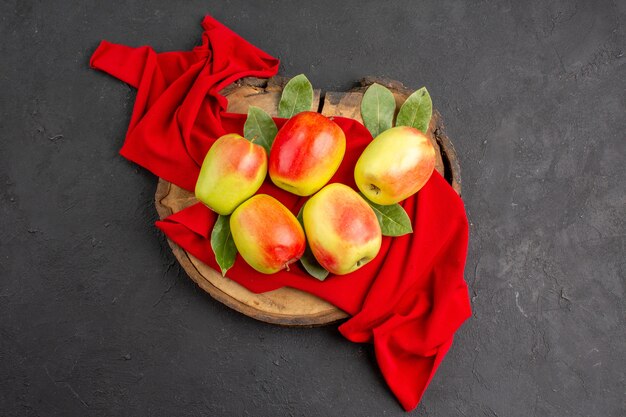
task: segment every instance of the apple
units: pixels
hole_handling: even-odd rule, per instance
[[[198,200],[220,215],[229,215],[239,205],[253,195],[261,187],[267,172],[267,156],[263,147],[252,142],[237,134],[227,134],[216,140],[209,150],[203,162],[195,188],[195,194]]]
[[[303,223],[310,249],[320,265],[333,274],[342,275],[355,271],[373,259],[379,252],[381,245],[382,237],[380,225],[373,210],[365,200],[356,192],[345,184],[334,183],[326,186],[307,201],[303,210]]]
[[[354,175],[357,186],[370,201],[382,205],[389,205],[397,203],[416,193],[423,187],[430,177],[435,167],[435,150],[429,139],[420,130],[406,126],[399,126],[387,130],[380,134],[368,145],[359,158],[355,167]]]
[[[230,218],[230,228],[235,245],[243,258],[250,266],[259,272],[266,274],[272,274],[284,269],[289,269],[289,264],[295,262],[303,255],[306,244],[304,232],[296,217],[282,204],[274,198],[265,194],[258,194],[241,204],[232,214]]]
[[[318,113],[308,111],[299,113],[288,120],[277,134],[271,148],[269,159],[269,174],[272,181],[276,186],[299,196],[307,196],[311,195],[323,187],[336,172],[343,158],[346,147],[346,140],[344,132],[334,121]]]

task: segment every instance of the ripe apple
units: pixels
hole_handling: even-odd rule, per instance
[[[288,265],[296,261],[303,255],[306,244],[304,232],[296,217],[282,204],[274,198],[265,194],[258,194],[241,204],[232,214],[230,220],[230,227],[235,245],[243,258],[250,266],[259,272],[266,274],[272,274],[284,269],[289,269]]]
[[[195,192],[197,199],[219,214],[227,215],[233,212],[237,206],[253,195],[261,187],[267,172],[267,156],[263,147],[253,143],[238,134],[228,134],[217,139],[208,152],[204,159],[196,185]]]
[[[397,203],[414,194],[422,188],[431,176],[435,165],[435,149],[427,137],[420,130],[407,126],[399,126],[387,130],[380,134],[368,145],[359,158],[356,164],[354,173],[356,184],[363,194],[372,202],[383,205],[389,205]]]
[[[269,163],[269,175],[275,185],[294,194],[301,196],[307,196],[311,195],[323,187],[336,172],[343,158],[346,147],[345,135],[341,128],[330,119],[318,113],[309,111],[299,113],[291,118],[279,131],[275,138],[270,152]]]
[[[379,252],[382,239],[381,230],[376,216],[373,210],[364,199],[351,188],[343,184],[335,183],[328,185],[308,200],[303,209],[303,221],[310,249],[320,265],[333,274],[342,275],[356,270],[371,261]]]

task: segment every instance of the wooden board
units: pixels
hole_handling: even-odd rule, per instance
[[[347,314],[327,302],[307,293],[287,287],[261,294],[255,294],[211,268],[168,239],[169,244],[178,261],[193,281],[214,298],[231,308],[255,319],[270,323],[288,326],[317,326],[333,323],[347,318]],[[238,113],[247,113],[248,106],[253,105],[260,107],[273,116],[277,116],[277,108],[282,89],[288,80],[279,76],[268,80],[253,78],[242,79],[221,91],[229,100],[228,111]],[[374,81],[387,87],[394,93],[398,109],[411,92],[398,82],[379,78],[364,78],[355,88],[348,92],[326,92],[324,96],[319,89],[314,91],[314,100],[311,110],[316,111],[320,108],[322,114],[329,116],[333,115],[353,118],[360,121],[360,103],[364,90]],[[445,134],[441,116],[434,110],[429,129],[428,135],[437,151],[436,170],[440,172],[460,195],[461,189],[460,169],[454,147]],[[154,200],[161,220],[197,202],[193,194],[160,178]]]

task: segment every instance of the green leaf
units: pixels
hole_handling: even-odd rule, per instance
[[[368,88],[363,96],[361,104],[361,115],[365,126],[370,132],[374,138],[384,131],[392,127],[392,123],[396,105],[394,96],[388,89],[381,85],[374,83]]]
[[[327,270],[320,265],[314,256],[307,242],[306,248],[304,253],[302,257],[300,258],[300,262],[306,271],[313,277],[321,281],[323,281],[328,277],[329,273]],[[304,230],[303,215],[303,207],[298,214],[297,218]]]
[[[408,126],[413,127],[425,133],[427,132],[432,114],[432,100],[426,88],[422,87],[410,95],[400,108],[396,122],[396,126]]]
[[[216,260],[221,269],[222,274],[224,277],[227,271],[233,266],[237,254],[237,250],[230,229],[230,216],[219,215],[214,225],[211,235],[211,246],[214,252]]]
[[[313,87],[307,78],[304,74],[300,74],[290,80],[284,87],[278,108],[279,117],[289,118],[298,113],[310,110],[313,102]]]
[[[269,155],[271,147],[278,130],[274,120],[265,111],[258,107],[254,106],[249,106],[248,113],[243,132],[245,137],[249,140],[264,147],[266,151],[267,155]]]
[[[382,234],[385,236],[401,236],[412,232],[412,225],[409,217],[404,209],[400,204],[386,205],[381,205],[374,203],[369,200],[361,193],[359,193],[372,208],[376,215],[381,228]]]

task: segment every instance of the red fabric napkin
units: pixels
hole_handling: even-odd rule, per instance
[[[288,286],[303,290],[329,301],[353,316],[338,329],[350,341],[373,343],[380,368],[390,388],[407,411],[415,408],[438,366],[451,345],[454,332],[471,314],[467,290],[463,277],[468,235],[468,226],[462,201],[436,171],[421,192],[402,203],[413,223],[414,233],[396,238],[384,237],[381,251],[374,260],[354,273],[344,276],[332,276],[322,283],[311,277],[298,267],[272,275],[258,274],[239,257],[227,276],[251,290],[258,293]],[[248,76],[271,77],[278,72],[278,60],[250,44],[208,15],[201,23],[204,29],[202,44],[191,51],[158,53],[148,47],[134,48],[102,41],[90,60],[92,67],[106,72],[138,89],[130,125],[120,154],[184,189],[193,191],[202,160],[215,139],[228,132],[242,133],[245,116],[225,112],[227,101],[218,91],[237,79]],[[171,239],[199,259],[218,270],[209,240],[216,214],[199,203],[156,223],[158,227]],[[355,120],[336,117],[336,121],[347,135],[347,151],[341,166],[331,182],[341,182],[354,187],[353,168],[361,152],[372,139],[368,130]],[[259,192],[275,196],[296,214],[306,200],[276,188],[268,179]],[[280,128],[285,119],[275,119]]]

